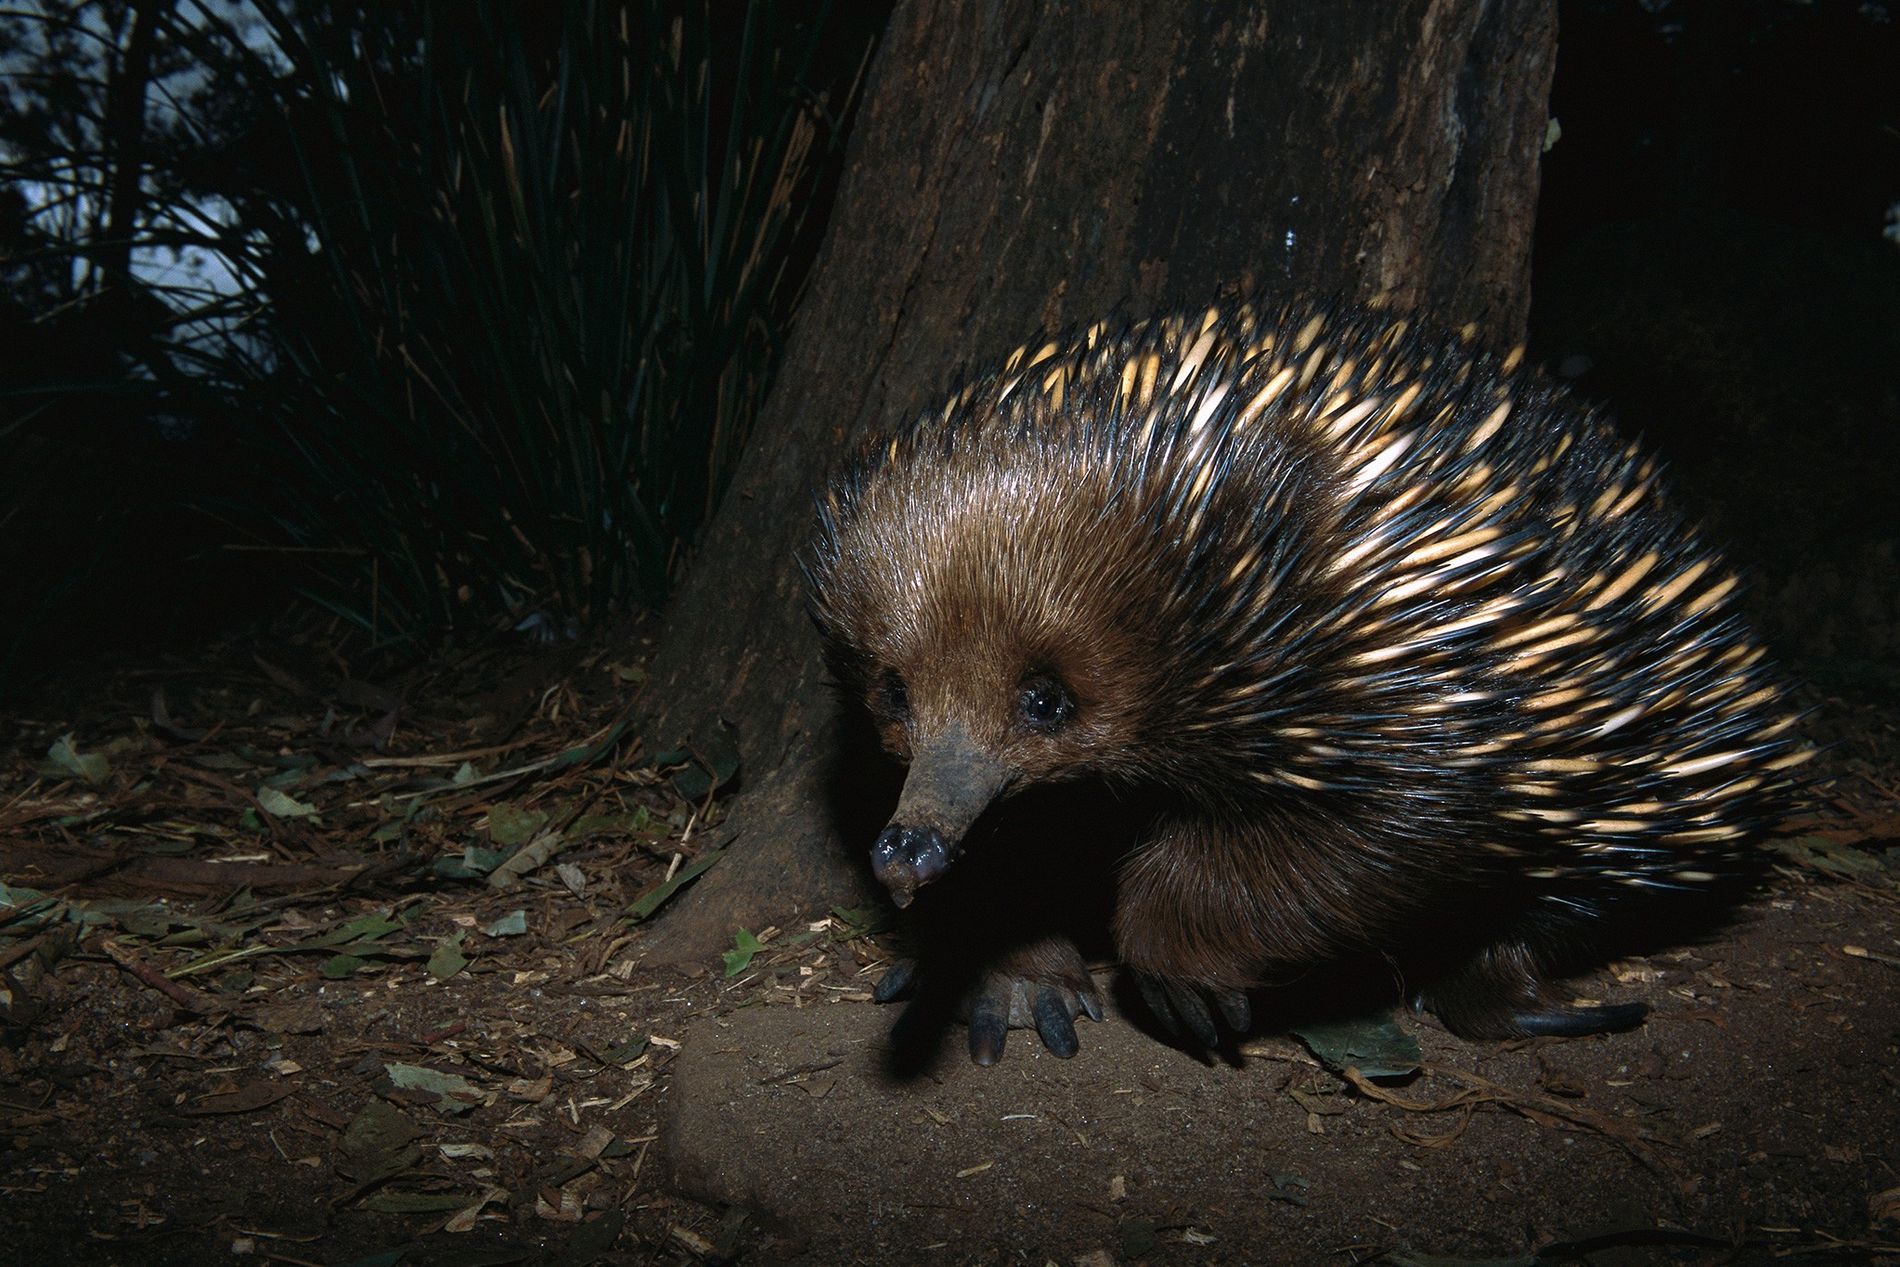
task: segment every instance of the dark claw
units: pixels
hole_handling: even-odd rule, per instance
[[[1251,1029],[1252,1021],[1250,1004],[1245,992],[1228,989],[1218,989],[1210,992],[1228,1027],[1237,1034],[1244,1034]]]
[[[1080,1045],[1074,1018],[1082,1014],[1100,1022],[1106,1009],[1078,959],[1076,974],[1017,976],[1006,967],[986,974],[965,991],[934,975],[929,966],[913,958],[892,959],[871,992],[877,1004],[910,998],[891,1030],[892,1047],[899,1060],[913,1063],[934,1046],[951,1015],[960,1015],[967,1025],[969,1052],[974,1063],[986,1067],[1002,1058],[1009,1029],[1034,1029],[1046,1049],[1061,1059],[1075,1055]]]
[[[1137,974],[1136,979],[1138,990],[1148,1008],[1162,1028],[1171,1034],[1181,1034],[1183,1028],[1173,1009],[1167,992],[1160,981],[1145,974]]]
[[[1221,1030],[1209,1005],[1210,1000],[1228,1029],[1237,1034],[1245,1033],[1252,1024],[1251,1008],[1246,995],[1241,991],[1218,987],[1204,987],[1157,978],[1137,972],[1136,981],[1139,991],[1158,1024],[1175,1037],[1198,1045],[1203,1051],[1222,1047]]]
[[[1562,1007],[1540,1012],[1520,1012],[1511,1017],[1518,1030],[1526,1036],[1549,1036],[1572,1037],[1626,1030],[1641,1024],[1647,1014],[1647,1006],[1639,1003],[1583,1007]]]
[[[1220,1046],[1220,1037],[1206,1003],[1198,990],[1191,986],[1168,982],[1167,989],[1176,1013],[1184,1023],[1186,1029],[1205,1050]]]
[[[916,983],[917,960],[906,958],[894,960],[886,972],[875,985],[872,993],[873,1001],[880,1004],[887,1003],[907,997],[911,994]]]
[[[1063,992],[1051,986],[1044,985],[1038,988],[1033,1005],[1033,1017],[1036,1029],[1046,1049],[1059,1058],[1068,1058],[1076,1054],[1079,1044],[1069,1004],[1065,1001]]]
[[[988,1066],[996,1063],[1003,1053],[1008,1030],[1008,1000],[995,992],[985,990],[978,993],[972,1001],[968,1027],[969,1052],[974,1063],[980,1066]]]

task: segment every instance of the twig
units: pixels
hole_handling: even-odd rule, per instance
[[[166,977],[156,969],[111,939],[101,941],[101,950],[119,966],[143,984],[162,993],[180,1007],[196,1014],[203,1015],[230,1010],[228,1006],[202,992]]]
[[[1405,1096],[1371,1081],[1352,1066],[1343,1071],[1348,1081],[1370,1098],[1410,1112],[1437,1112],[1462,1109],[1467,1116],[1483,1103],[1494,1103],[1540,1123],[1553,1119],[1596,1132],[1617,1143],[1647,1168],[1681,1180],[1685,1173],[1681,1165],[1650,1147],[1652,1136],[1610,1114],[1548,1096],[1513,1089],[1463,1070],[1426,1064],[1421,1071],[1457,1082],[1463,1088],[1444,1101],[1434,1103]],[[1431,1145],[1435,1138],[1425,1136],[1416,1142]],[[1447,1142],[1462,1131],[1462,1126],[1442,1141]]]

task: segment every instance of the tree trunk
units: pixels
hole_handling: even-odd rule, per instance
[[[868,81],[832,223],[770,398],[729,493],[664,623],[651,679],[648,736],[662,744],[730,722],[742,750],[741,789],[732,804],[733,849],[657,928],[652,951],[683,960],[729,945],[734,927],[783,922],[871,892],[858,859],[893,806],[897,784],[875,761],[846,755],[793,555],[809,534],[811,491],[856,438],[923,409],[961,363],[998,357],[1035,332],[1125,309],[1134,315],[1208,302],[1223,285],[1279,293],[1388,295],[1453,327],[1475,322],[1495,345],[1518,341],[1528,309],[1529,249],[1556,31],[1551,0],[1347,0],[1209,5],[1186,1],[927,0],[898,5]]]
[[[125,311],[134,292],[131,268],[133,243],[142,202],[147,100],[160,20],[169,14],[172,0],[135,0],[131,7],[125,50],[110,74],[101,142],[110,164],[102,242],[95,253],[109,301]]]

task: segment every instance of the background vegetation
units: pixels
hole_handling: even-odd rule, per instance
[[[765,387],[809,258],[843,122],[882,9],[760,0],[745,4],[614,1],[553,5],[482,0],[342,7],[299,0],[41,0],[0,19],[0,64],[8,68],[0,148],[0,570],[12,595],[0,655],[17,673],[45,650],[214,627],[292,587],[342,617],[373,645],[425,645],[449,634],[513,628],[560,636],[658,601],[718,499]]]

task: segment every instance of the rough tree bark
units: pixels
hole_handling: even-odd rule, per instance
[[[690,960],[730,944],[733,927],[778,923],[866,893],[858,856],[894,803],[896,782],[878,780],[874,763],[842,761],[837,712],[804,608],[794,553],[808,534],[811,490],[858,436],[922,409],[961,363],[997,357],[1035,332],[1124,308],[1135,315],[1209,301],[1223,285],[1320,294],[1388,295],[1454,326],[1476,323],[1493,344],[1516,342],[1527,312],[1529,246],[1555,41],[1553,0],[1346,0],[1208,5],[1189,0],[927,0],[899,3],[868,80],[831,226],[776,382],[731,490],[663,626],[650,684],[648,734],[660,742],[732,724],[744,759],[730,852],[656,929],[650,952]],[[840,818],[864,810],[842,842]]]

